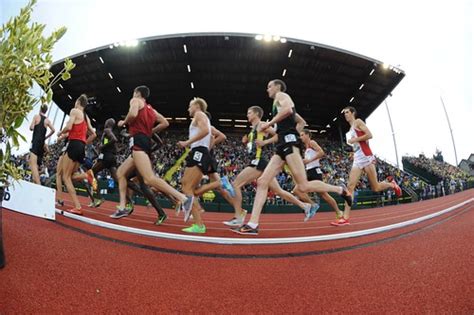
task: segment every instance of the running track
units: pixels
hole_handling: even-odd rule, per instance
[[[55,223],[7,211],[3,213],[4,240],[7,253],[7,265],[0,273],[0,313],[109,313],[166,312],[223,313],[313,313],[317,312],[340,313],[450,313],[470,314],[474,312],[474,278],[473,274],[474,248],[474,201],[445,214],[418,224],[379,234],[334,241],[273,245],[221,245],[161,239],[108,230],[58,215]],[[333,213],[318,213],[312,221],[304,223],[301,215],[263,215],[260,237],[283,237],[316,235],[361,230],[408,220],[442,210],[474,197],[474,189],[461,193],[433,200],[398,206],[354,211],[350,226],[336,228],[327,225],[333,218]],[[113,204],[107,203],[99,209],[86,209],[85,216],[122,225],[178,234],[183,225],[182,219],[169,210],[170,218],[162,228],[154,226],[155,211],[140,206],[132,216],[118,220],[109,219]],[[220,222],[230,216],[222,213],[204,213],[210,236],[239,237],[226,229]]]

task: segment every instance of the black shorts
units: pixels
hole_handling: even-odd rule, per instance
[[[98,161],[102,163],[103,168],[108,169],[112,168],[117,166],[116,161],[116,156],[114,153],[110,152],[103,152],[105,153],[101,153],[98,158]]]
[[[206,175],[210,172],[212,164],[212,159],[210,154],[208,148],[201,146],[200,147],[196,147],[191,150],[186,160],[186,167],[191,167],[198,166],[202,173]]]
[[[209,169],[208,174],[217,173],[218,165],[218,163],[213,154],[210,154],[211,160]]]
[[[82,164],[84,162],[85,154],[85,143],[79,140],[69,140],[69,142],[67,146],[67,154],[69,158],[75,162],[78,162]]]
[[[152,143],[151,138],[146,135],[142,134],[136,134],[130,138],[130,144],[133,151],[143,151],[148,154],[152,153],[151,152]]]
[[[250,164],[249,163],[249,167],[253,167],[257,169],[258,171],[262,171],[263,172],[268,164],[269,163],[266,159],[262,158],[260,159],[256,159],[252,160]]]
[[[35,154],[37,157],[37,165],[40,166],[41,166],[44,153],[44,143],[32,143],[30,150],[30,152]]]
[[[323,181],[323,174],[320,168],[318,167],[316,167],[308,170],[306,170],[307,176],[308,181],[317,180]]]
[[[299,135],[295,133],[288,133],[286,134],[279,134],[278,137],[278,141],[276,145],[276,154],[280,156],[282,160],[285,160],[286,156],[287,156],[293,153],[293,147],[295,147],[299,150],[301,155],[301,141]]]

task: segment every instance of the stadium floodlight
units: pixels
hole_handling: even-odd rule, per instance
[[[313,129],[309,129],[310,132],[317,133],[318,131],[319,130]]]
[[[103,65],[104,63],[104,59],[103,61],[102,57],[99,57],[100,60]]]
[[[190,84],[192,89],[194,89],[194,83],[192,81]]]
[[[263,35],[259,34],[255,36],[255,39],[259,41],[261,41],[263,39]]]
[[[375,68],[374,70],[373,68],[369,75],[370,76],[375,72]]]
[[[232,119],[219,119],[220,122],[232,122]]]
[[[184,43],[183,47],[184,53],[188,54],[187,53],[187,47]]]
[[[247,125],[234,125],[234,127],[241,128],[247,128]]]
[[[389,64],[385,63],[384,62],[382,66],[384,70],[385,69],[387,69],[391,66]]]
[[[337,118],[336,116],[333,120],[333,122],[337,120]]]
[[[235,122],[245,123],[249,122],[246,120],[242,120],[236,119]]]
[[[117,89],[120,94],[121,92],[121,90],[117,85],[116,89]]]
[[[288,58],[291,58],[292,54],[292,49],[290,49],[288,56]]]
[[[268,34],[266,34],[267,35],[264,35],[263,39],[265,40],[263,41],[270,42],[272,39],[272,35]]]
[[[188,72],[191,72],[191,68],[189,64],[188,63],[187,68]]]
[[[280,41],[282,43],[286,43],[287,41],[287,39],[285,38],[281,38]]]
[[[112,78],[113,80],[113,77],[110,72],[108,74],[111,80]]]
[[[361,86],[359,88],[360,91],[364,86],[364,84],[361,84]]]
[[[109,44],[109,48],[112,49],[115,47],[111,44],[110,46]]]
[[[286,74],[287,70],[285,69],[284,69],[282,74],[283,78]]]
[[[325,126],[327,127],[325,128],[330,128],[330,124],[329,124]]]
[[[62,89],[64,89],[62,85],[63,84],[59,84],[59,87]]]
[[[134,47],[138,45],[138,40],[134,39],[132,40],[128,40],[125,42],[125,46],[128,47]]]
[[[166,120],[172,120],[172,118],[170,117],[166,117]]]
[[[188,119],[184,117],[178,117],[176,118],[174,119],[176,120],[181,121],[185,121]]]
[[[352,97],[349,102],[351,103],[354,99],[354,97]]]
[[[277,35],[274,35],[272,39],[274,39],[272,40],[276,42],[280,41],[281,37]]]
[[[68,93],[68,98],[72,100],[71,94],[70,96]]]
[[[120,44],[117,42],[116,41],[113,45],[116,47],[118,47]]]

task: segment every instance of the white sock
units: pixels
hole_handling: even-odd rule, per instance
[[[247,225],[253,229],[257,228],[258,226],[258,222],[257,224],[255,223],[248,222]]]

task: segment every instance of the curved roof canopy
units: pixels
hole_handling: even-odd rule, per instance
[[[88,112],[99,125],[109,117],[119,118],[126,114],[133,89],[139,85],[147,85],[151,91],[149,102],[161,113],[172,121],[171,127],[181,128],[189,122],[187,107],[192,97],[202,97],[208,102],[214,125],[224,130],[241,128],[246,122],[246,108],[257,104],[265,110],[267,119],[273,101],[267,97],[266,87],[269,80],[278,78],[285,81],[298,113],[306,119],[310,129],[331,133],[335,131],[336,121],[341,121],[341,109],[349,105],[356,107],[362,120],[372,113],[406,75],[403,71],[370,58],[329,46],[295,39],[251,34],[221,33],[196,33],[161,36],[117,43],[93,49],[70,57],[76,64],[71,79],[54,87],[54,101],[64,111],[68,112],[72,107],[75,99],[83,92],[90,97]],[[61,69],[63,59],[52,65],[51,70],[55,75]]]

